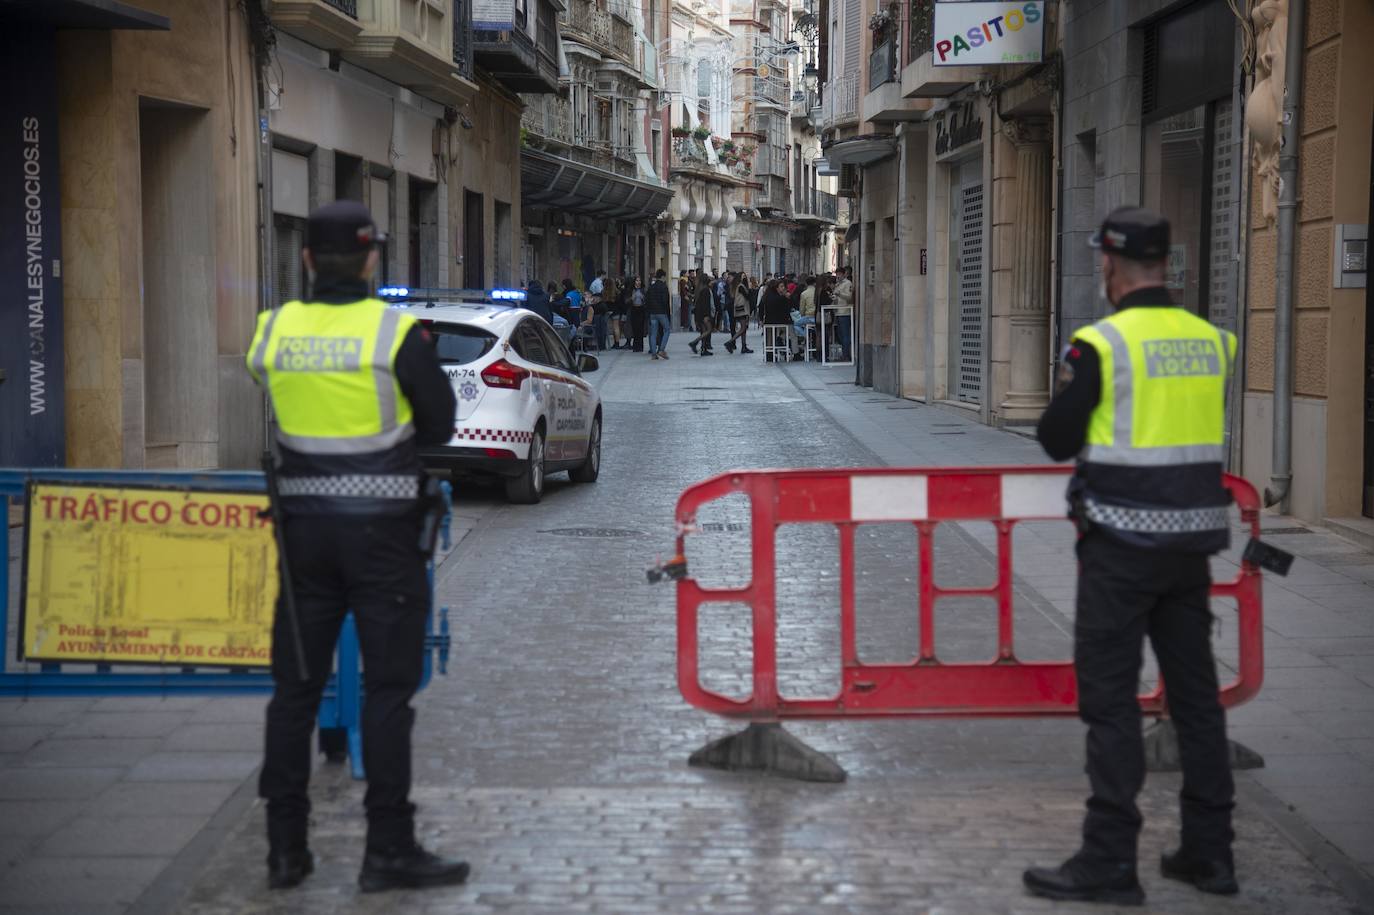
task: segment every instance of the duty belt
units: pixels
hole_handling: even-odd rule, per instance
[[[1127,507],[1105,504],[1092,499],[1084,499],[1083,506],[1085,516],[1092,522],[1118,530],[1142,533],[1192,533],[1227,529],[1229,525],[1228,507],[1223,506],[1183,509],[1160,509]]]
[[[281,477],[278,482],[279,493],[284,497],[296,497],[301,496],[386,499],[416,501],[419,495],[419,479],[413,475],[365,475],[361,474],[301,477]]]

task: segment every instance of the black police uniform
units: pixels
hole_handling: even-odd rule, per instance
[[[1032,868],[1024,877],[1031,892],[1056,898],[1136,904],[1144,898],[1136,876],[1137,840],[1143,822],[1135,800],[1146,778],[1141,716],[1137,695],[1143,640],[1148,634],[1166,685],[1169,710],[1177,731],[1183,767],[1181,850],[1162,861],[1163,874],[1215,893],[1235,893],[1231,817],[1234,789],[1210,635],[1211,626],[1209,553],[1225,547],[1226,534],[1194,537],[1171,548],[1152,548],[1080,519],[1074,656],[1081,718],[1089,726],[1085,766],[1091,786],[1079,852],[1058,869]],[[1065,353],[1059,389],[1037,426],[1037,437],[1051,458],[1064,461],[1084,451],[1090,417],[1099,403],[1102,387],[1100,360],[1092,346],[1071,346]],[[1101,247],[1121,256],[1154,261],[1168,252],[1168,223],[1153,213],[1129,207],[1111,214],[1097,238],[1111,237]],[[1127,499],[1148,506],[1166,489],[1184,505],[1195,496],[1205,501],[1214,493],[1187,493],[1187,467],[1153,467],[1113,471],[1112,485]],[[1117,302],[1117,309],[1172,305],[1167,288],[1134,290]],[[1095,485],[1094,470],[1080,463],[1073,488]],[[1212,490],[1220,489],[1220,466],[1199,475]]]
[[[422,678],[425,623],[429,605],[426,559],[419,547],[422,509],[417,500],[327,495],[284,495],[285,537],[309,680],[301,680],[288,619],[279,606],[274,626],[272,669],[276,689],[267,710],[265,761],[259,778],[259,793],[267,801],[270,885],[284,888],[300,882],[313,866],[306,844],[312,733],[341,625],[348,610],[354,612],[366,675],[366,695],[362,718],[368,826],[364,889],[456,882],[466,875],[466,866],[424,853],[414,842],[413,806],[410,802],[412,709],[409,704]],[[283,490],[291,479],[373,475],[421,478],[418,446],[445,442],[451,437],[456,406],[453,390],[424,331],[416,324],[405,334],[394,361],[395,380],[412,408],[414,435],[383,451],[361,454],[306,454],[277,443]],[[316,210],[308,222],[306,247],[317,253],[365,250],[372,244],[371,215],[359,204],[341,201]],[[317,277],[310,303],[347,305],[371,296],[367,280]]]

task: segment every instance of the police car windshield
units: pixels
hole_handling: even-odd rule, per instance
[[[462,365],[477,360],[491,350],[497,339],[495,335],[483,330],[460,324],[450,324],[434,323],[428,327],[441,363]]]

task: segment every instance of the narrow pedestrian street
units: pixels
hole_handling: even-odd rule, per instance
[[[246,781],[241,812],[213,846],[182,856],[133,908],[193,913],[286,912],[744,913],[1037,912],[1057,906],[1023,895],[1019,871],[1028,864],[1056,862],[1075,848],[1083,801],[1082,728],[1075,720],[820,722],[790,729],[848,769],[847,784],[819,785],[687,767],[690,752],[739,726],[689,708],[676,690],[673,587],[647,585],[643,571],[671,551],[674,501],[688,484],[731,468],[880,465],[905,419],[924,417],[911,453],[928,464],[1038,462],[1034,441],[967,422],[951,411],[880,397],[853,385],[847,369],[765,364],[758,355],[693,358],[677,333],[667,363],[630,353],[605,353],[596,376],[607,414],[602,478],[590,487],[551,479],[542,505],[512,507],[481,487],[459,489],[459,507],[470,529],[438,570],[438,598],[450,611],[455,642],[447,676],[437,676],[417,700],[415,779],[422,842],[473,862],[467,887],[361,897],[354,884],[363,837],[362,791],[343,768],[320,763],[312,790],[316,873],[298,890],[270,895],[261,881],[263,814]],[[1345,885],[1314,864],[1309,843],[1254,800],[1266,791],[1242,774],[1237,816],[1241,896],[1219,900],[1159,877],[1154,861],[1176,841],[1178,776],[1153,774],[1140,802],[1147,821],[1140,856],[1149,912],[1357,912],[1369,873],[1349,865]],[[834,532],[800,526],[778,532],[780,677],[787,696],[832,692],[838,675]],[[875,525],[857,544],[859,648],[864,659],[899,660],[914,655],[914,537],[903,525]],[[1068,525],[1045,524],[1018,536],[1017,646],[1024,658],[1067,657],[1071,630],[1072,566]],[[708,584],[741,583],[750,575],[746,505],[727,500],[702,515],[688,552],[691,572]],[[703,681],[724,693],[747,692],[749,616],[742,606],[713,606],[702,610]],[[993,653],[993,608],[956,604],[942,608],[936,644],[943,659],[974,659]],[[942,584],[989,582],[994,574],[980,530],[944,530],[937,541],[936,573]],[[1367,799],[1371,782],[1367,747],[1364,762],[1348,784]],[[1368,606],[1349,622],[1374,641]]]

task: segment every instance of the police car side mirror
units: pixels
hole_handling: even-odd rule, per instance
[[[599,362],[596,357],[585,353],[579,353],[577,357],[577,368],[578,372],[583,374],[597,371],[599,367]]]

